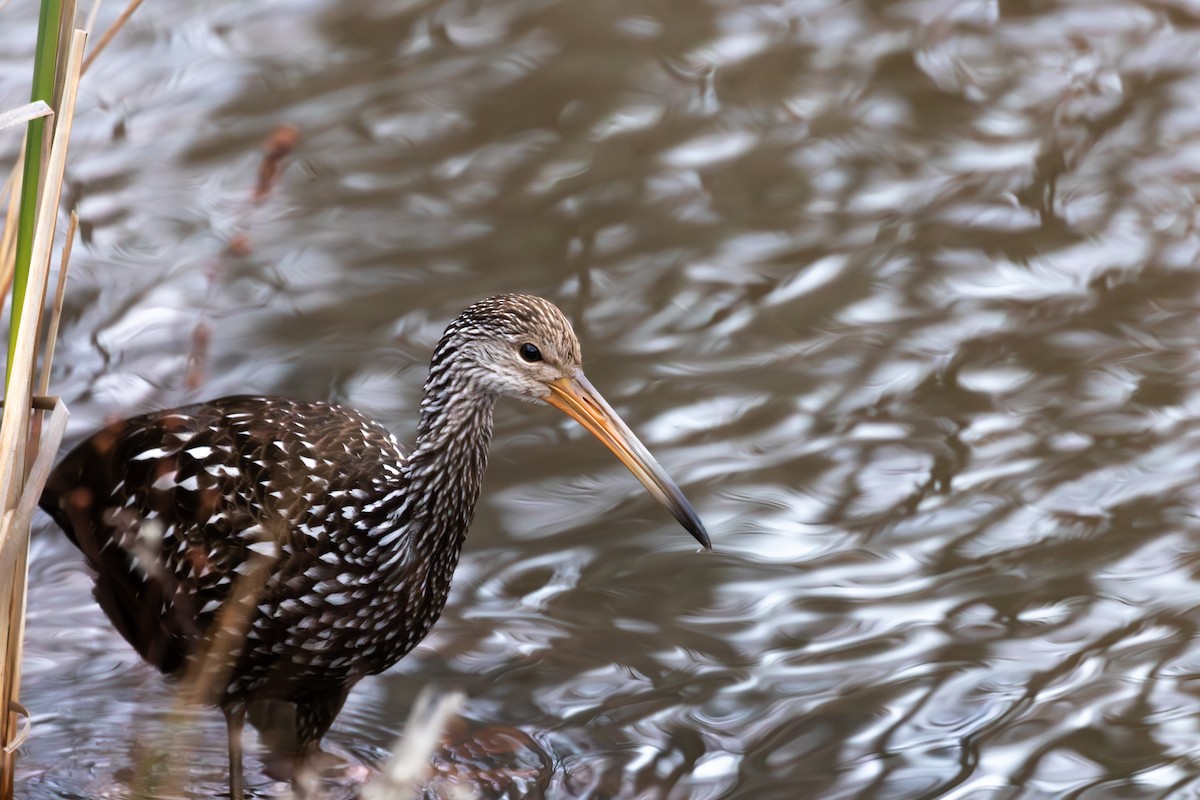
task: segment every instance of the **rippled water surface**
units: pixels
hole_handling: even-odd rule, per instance
[[[716,552],[705,555],[602,448],[549,409],[502,404],[485,492],[444,617],[421,647],[388,674],[361,683],[326,741],[346,758],[376,766],[399,734],[420,687],[461,688],[469,696],[430,793],[465,784],[484,797],[623,798],[1147,798],[1200,796],[1200,235],[1200,7],[1193,2],[622,2],[157,1],[146,3],[85,80],[73,142],[67,194],[82,215],[54,384],[72,408],[71,444],[111,416],[247,390],[346,401],[378,417],[411,442],[425,365],[444,324],[472,300],[503,290],[535,291],[559,302],[578,328],[591,378],[683,486],[712,531]],[[119,638],[90,598],[90,580],[72,547],[40,517],[34,543],[23,699],[35,718],[17,776],[20,798],[126,797],[153,764],[178,767],[158,795],[209,798],[225,788],[224,726],[218,712],[197,712],[187,735],[171,736],[172,689]],[[36,10],[19,1],[0,9],[0,108],[25,96]],[[295,125],[300,141],[276,190],[260,205],[250,200],[263,141],[279,124]],[[248,778],[258,792],[279,792],[251,757]],[[17,135],[0,131],[0,162],[15,156]]]

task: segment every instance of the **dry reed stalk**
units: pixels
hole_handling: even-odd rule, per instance
[[[29,473],[24,491],[16,507],[7,510],[0,524],[0,531],[28,531],[42,487],[49,475],[65,430],[69,415],[65,406],[58,398],[39,397],[34,405],[38,410],[51,410],[50,418],[42,422],[41,443]],[[19,662],[20,649],[24,628],[24,565],[27,557],[28,537],[24,536],[17,542],[19,546],[0,549],[0,575],[16,574],[20,569],[21,586],[13,585],[11,598],[0,597],[0,609],[6,600],[15,605],[20,604],[22,613],[15,619],[9,617],[10,634],[17,642],[16,654]],[[28,713],[15,697],[20,683],[16,681],[7,707],[12,714],[11,723],[15,725],[19,716],[25,718],[19,730],[13,729],[3,748],[4,786],[0,788],[0,796],[11,796],[11,763],[16,750],[28,735],[30,728]]]
[[[66,65],[69,54],[69,45],[75,27],[74,22],[76,15],[76,0],[60,0],[61,4],[58,35],[57,59],[54,73],[55,79],[52,107],[59,108],[66,90],[66,82],[67,78]],[[47,146],[43,152],[49,152],[50,126],[47,126],[46,137]]]
[[[0,421],[0,457],[5,468],[0,475],[0,501],[8,508],[13,508],[23,492],[26,477],[24,447],[30,411],[38,329],[44,296],[38,289],[46,286],[65,165],[66,152],[73,120],[81,54],[86,35],[78,31],[72,42],[72,57],[68,65],[73,79],[64,100],[64,108],[55,127],[55,135],[39,203],[30,269],[32,291],[26,293],[21,314],[29,322],[18,330],[17,346],[12,354],[13,370],[5,400],[3,415]],[[9,535],[0,535],[0,555],[11,541],[11,531],[0,531]]]
[[[7,203],[3,230],[0,234],[0,296],[6,295],[11,285],[15,268],[18,222],[23,181],[23,164],[25,155],[26,141],[22,139],[21,147],[14,165],[0,190],[0,203]],[[43,101],[39,100],[0,114],[0,129],[28,122],[35,119],[54,115],[52,109]]]
[[[20,198],[24,181],[23,166],[26,144],[23,138],[16,162],[5,183],[5,191],[0,194],[7,197],[7,208],[4,219],[4,229],[0,237],[0,297],[7,295],[11,286],[15,269],[18,222],[20,207]]]
[[[15,268],[18,218],[20,204],[18,200],[23,185],[23,171],[20,167],[24,158],[25,147],[23,142],[15,168],[10,172],[9,181],[5,184],[12,187],[4,219],[4,229],[0,237],[0,297],[7,295],[12,283]]]
[[[52,466],[66,418],[66,410],[58,403],[31,465],[28,456],[33,403],[32,394],[37,354],[38,329],[44,301],[67,153],[87,35],[77,30],[71,39],[63,101],[54,125],[54,136],[42,183],[29,268],[29,288],[22,301],[22,319],[11,354],[11,369],[0,426],[0,502],[5,513],[0,518],[0,617],[6,624],[0,635],[0,742],[4,747],[0,760],[0,798],[12,796],[15,746],[21,731],[19,697],[29,524],[41,490]]]

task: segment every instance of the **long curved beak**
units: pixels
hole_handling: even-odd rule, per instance
[[[705,549],[711,550],[710,539],[702,522],[679,488],[616,413],[581,373],[572,378],[563,377],[547,383],[551,393],[544,398],[546,402],[574,419],[610,449],[637,478],[653,496],[657,498]]]

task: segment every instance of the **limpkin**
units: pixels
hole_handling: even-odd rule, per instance
[[[248,705],[263,699],[295,704],[294,756],[301,761],[316,750],[357,680],[390,668],[426,636],[443,609],[477,499],[488,456],[495,400],[502,396],[546,403],[568,414],[606,445],[706,549],[711,547],[705,528],[681,491],[583,375],[579,342],[562,312],[543,298],[516,294],[492,297],[470,306],[448,325],[434,352],[421,403],[415,448],[407,456],[385,427],[344,406],[267,397],[236,396],[148,414],[108,425],[67,454],[48,481],[40,502],[95,570],[95,597],[118,631],[143,658],[166,673],[185,673],[222,633],[229,641],[214,663],[220,679],[208,699],[225,713],[228,729],[231,797],[242,797],[241,733]],[[232,593],[252,572],[263,576],[246,603]],[[246,606],[244,615],[226,613],[235,602]]]

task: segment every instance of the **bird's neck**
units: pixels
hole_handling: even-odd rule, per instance
[[[467,377],[450,370],[445,373],[432,372],[426,384],[415,447],[403,469],[409,486],[407,515],[412,533],[411,546],[418,557],[436,555],[451,558],[450,571],[456,562],[473,515],[486,467],[493,425],[494,396],[477,389]]]

